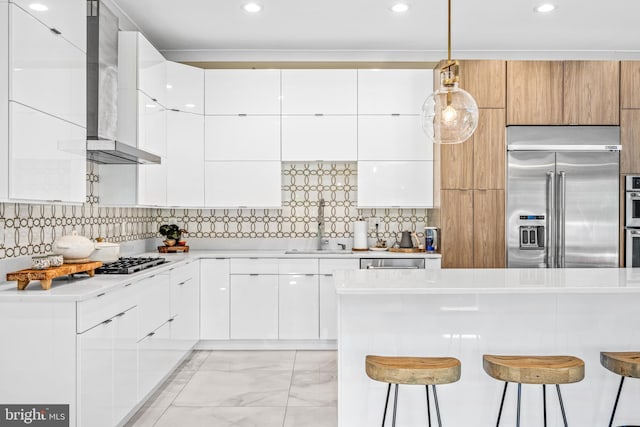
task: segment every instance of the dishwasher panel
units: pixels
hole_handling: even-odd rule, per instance
[[[425,269],[425,258],[362,258],[360,261],[360,269]]]

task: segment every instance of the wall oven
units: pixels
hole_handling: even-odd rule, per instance
[[[626,214],[625,225],[627,227],[636,227],[640,228],[640,176],[626,176],[626,191],[625,210]]]
[[[631,267],[636,268],[640,267],[640,229],[633,229],[631,228],[626,230],[626,261],[625,265],[627,268]]]

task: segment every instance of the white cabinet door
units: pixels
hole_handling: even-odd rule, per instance
[[[420,114],[424,101],[433,91],[433,70],[419,69],[360,69],[358,73],[358,114]]]
[[[419,116],[393,116],[389,115],[383,116],[360,116],[358,118],[358,160],[433,160],[433,144],[426,136],[422,130]]]
[[[335,114],[342,115],[357,114],[357,73],[356,69],[348,70],[308,70],[288,69],[282,71],[282,114],[300,114],[304,115],[323,114]]]
[[[230,282],[231,289],[230,296],[230,339],[278,339],[278,275],[232,275]]]
[[[150,206],[163,207],[167,206],[167,169],[166,158],[162,158],[162,164],[147,164],[138,166],[138,205],[145,206]]]
[[[62,37],[68,40],[81,50],[86,52],[86,41],[87,25],[86,21],[87,13],[87,4],[86,0],[68,0],[64,1],[54,0],[39,0],[35,2],[31,0],[11,0],[11,2],[19,5],[23,9],[36,18],[49,28],[54,29],[60,32]]]
[[[137,405],[137,381],[138,363],[137,340],[138,310],[136,306],[118,315],[114,319],[114,351],[113,358],[114,362],[113,385],[113,425],[118,423]]]
[[[281,162],[270,161],[272,162],[205,162],[205,203],[207,207],[249,207],[264,208],[281,206]]]
[[[9,31],[0,31],[0,135],[9,135],[9,65]],[[0,138],[0,165],[6,168],[9,162],[8,158],[9,152],[9,142],[8,138]],[[4,200],[8,199],[9,183],[9,177],[7,172],[0,174],[0,199]],[[0,27],[9,28],[9,4],[5,2],[0,4]]]
[[[329,161],[355,161],[357,157],[357,116],[282,116],[282,161],[316,161],[320,160]]]
[[[223,161],[249,160],[266,161],[271,160],[280,161],[280,116],[206,116],[205,121],[205,160]]]
[[[10,36],[11,43],[10,48],[10,99],[84,127],[86,127],[86,56],[84,52],[53,32],[17,6],[11,5],[10,24],[11,29]]]
[[[139,365],[138,380],[138,402],[146,399],[151,390],[162,380],[172,367],[174,356],[171,346],[170,322],[166,322],[157,329],[147,334],[143,339],[138,342]]]
[[[78,354],[78,393],[79,415],[78,426],[83,426],[110,427],[114,425],[112,413],[113,403],[113,371],[114,367],[113,350],[114,327],[112,319],[108,320],[77,336]]]
[[[177,283],[172,283],[172,306],[173,316],[178,316],[171,328],[171,333],[175,346],[181,353],[178,358],[182,357],[185,353],[193,347],[199,338],[199,311],[198,282],[196,277],[183,280]]]
[[[261,69],[263,70],[205,70],[205,115],[229,115],[246,114],[253,115],[257,114],[280,115],[280,70]]]
[[[10,132],[9,136],[10,154],[9,168],[10,186],[9,197],[16,199],[22,199],[84,203],[86,190],[86,132],[83,128],[16,103],[10,102]]]
[[[145,337],[148,333],[153,331],[170,318],[171,309],[170,306],[171,302],[170,297],[171,293],[169,276],[166,274],[158,274],[158,275],[143,279],[133,285],[137,288],[136,300],[139,316],[138,339]]]
[[[202,259],[201,264],[200,317],[200,339],[229,339],[230,291],[230,275],[229,259]]]
[[[167,155],[166,122],[166,109],[161,105],[143,92],[138,90],[138,142],[137,146],[142,149],[163,157]]]
[[[170,109],[176,109],[182,111],[200,114],[204,114],[204,70],[200,68],[190,66],[170,61],[166,62],[166,95],[167,103],[166,107]]]
[[[279,339],[318,339],[319,335],[319,308],[318,275],[279,275]]]
[[[137,33],[137,58],[138,80],[137,88],[156,101],[165,107],[167,105],[166,92],[167,77],[166,68],[166,61],[162,54],[140,33]]]
[[[167,111],[167,156],[166,160],[167,174],[167,206],[200,207],[204,206],[204,162],[203,158],[204,146],[204,116],[185,112]]]
[[[358,161],[358,207],[403,207],[410,208],[433,207],[433,161],[410,161],[380,162]]]
[[[319,270],[321,274],[319,280],[319,319],[320,323],[319,328],[319,338],[332,340],[337,338],[337,297],[332,273],[336,270],[355,270],[359,269],[359,260],[355,259],[319,259]]]

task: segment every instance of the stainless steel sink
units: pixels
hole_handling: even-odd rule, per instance
[[[289,250],[285,251],[285,254],[328,254],[332,255],[337,254],[352,254],[353,252],[352,251],[344,250],[328,250],[330,249],[325,250],[313,249],[309,250],[295,249],[291,249],[293,250]]]

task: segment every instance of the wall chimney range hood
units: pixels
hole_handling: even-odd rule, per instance
[[[87,156],[89,161],[101,164],[158,164],[162,162],[160,156],[142,150],[123,141],[116,141],[118,78],[117,72],[118,60],[118,19],[101,1],[93,0],[87,0]]]

